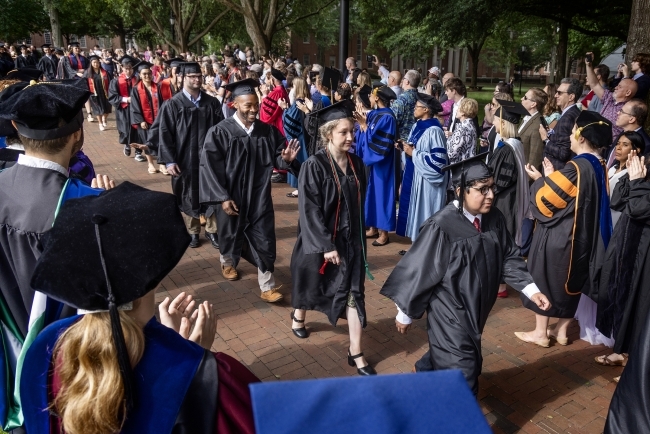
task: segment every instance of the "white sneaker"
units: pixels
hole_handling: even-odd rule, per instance
[[[90,114],[88,114],[87,118],[88,122],[93,122],[95,121],[92,115]]]
[[[100,131],[104,131],[105,130],[105,126],[101,123],[99,125],[99,129]]]

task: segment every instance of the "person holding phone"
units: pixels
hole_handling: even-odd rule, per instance
[[[527,110],[528,114],[524,117],[517,134],[523,147],[524,157],[524,162],[530,164],[534,167],[541,168],[542,158],[543,160],[544,143],[539,132],[540,125],[544,124],[543,112],[548,99],[546,94],[541,88],[530,88],[521,99],[521,105]]]

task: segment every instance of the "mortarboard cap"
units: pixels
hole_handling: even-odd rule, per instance
[[[415,434],[435,432],[450,434],[462,433],[487,434],[492,433],[461,372],[457,370],[447,370],[410,374],[386,375],[363,377],[348,377],[308,380],[255,383],[250,385],[256,434],[304,433],[315,434],[345,433],[402,434]],[[278,412],[278,408],[292,408],[291,412]]]
[[[184,63],[184,60],[181,58],[178,57],[162,61],[169,67],[173,68],[178,67],[178,66],[180,63]]]
[[[597,112],[583,110],[577,118],[575,123],[578,128],[575,133],[576,140],[580,136],[582,136],[591,143],[593,147],[598,148],[608,147],[611,143],[612,137],[612,125],[610,121]]]
[[[132,58],[131,56],[125,55],[120,59],[120,63],[124,66],[125,66],[128,64],[130,64],[132,66],[136,64],[136,59]]]
[[[524,108],[522,104],[517,102],[497,99],[496,101],[501,105],[496,111],[494,115],[504,120],[512,123],[516,125],[520,122],[522,116],[526,116],[530,113]]]
[[[366,108],[371,108],[370,99],[369,101],[369,96],[372,91],[371,87],[367,85],[363,86],[357,90],[358,95],[360,99]]]
[[[94,55],[92,55],[88,57],[88,61],[91,62],[93,60],[98,60],[99,62],[100,58],[98,55],[92,54]]]
[[[138,73],[143,70],[146,69],[152,69],[150,68],[154,65],[146,61],[142,60],[134,66],[134,68]]]
[[[460,187],[459,202],[458,210],[462,213],[464,195],[467,183],[492,177],[492,172],[485,162],[488,153],[483,153],[456,163],[448,165],[442,168],[443,173],[445,171],[451,170],[452,174],[452,184],[456,187]]]
[[[442,107],[439,101],[434,97],[430,95],[423,93],[418,92],[416,96],[416,100],[427,106],[431,110],[433,114],[439,113],[443,111]]]
[[[391,101],[397,99],[397,95],[395,93],[390,87],[386,86],[383,86],[373,89],[373,95],[377,96],[384,104],[389,105]]]
[[[178,67],[180,68],[180,74],[188,75],[189,74],[202,74],[201,67],[198,62],[181,62],[183,63],[179,63]]]
[[[22,135],[35,140],[50,140],[65,137],[77,131],[82,128],[83,118],[82,109],[91,94],[86,87],[69,85],[59,82],[45,82],[26,86],[0,103],[0,118],[16,122],[18,132]],[[60,125],[63,120],[64,125]]]
[[[18,48],[22,50],[23,49],[27,49],[28,47],[27,45],[23,44],[19,45]]]
[[[2,78],[5,80],[17,80],[24,81],[39,80],[43,73],[40,69],[24,67],[26,68],[21,68],[15,69],[7,73],[5,77]]]
[[[339,71],[333,68],[325,67],[320,71],[320,81],[323,86],[325,86],[331,90],[337,88],[339,83],[341,79]]]
[[[260,85],[260,81],[249,78],[248,79],[242,80],[224,85],[225,89],[231,92],[233,98],[240,96],[252,94],[256,94],[256,90]]]
[[[346,118],[351,118],[353,115],[353,103],[346,101],[341,101],[331,105],[314,112],[310,115],[318,117],[318,123],[321,125],[331,121]]]
[[[273,78],[279,81],[283,81],[286,80],[286,77],[281,71],[274,68],[271,69],[271,74]]]
[[[52,298],[78,309],[93,311],[106,311],[110,313],[112,334],[116,349],[124,386],[127,413],[133,407],[134,387],[131,368],[119,318],[118,307],[138,299],[154,289],[181,259],[190,241],[174,195],[151,191],[125,181],[114,189],[103,192],[98,196],[88,196],[66,201],[61,208],[53,226],[42,238],[44,249],[37,263],[31,279],[31,286]]]
[[[72,42],[68,44],[70,48],[71,47],[78,47],[80,46],[79,42]]]
[[[44,44],[39,48],[50,48],[51,46],[51,44]]]

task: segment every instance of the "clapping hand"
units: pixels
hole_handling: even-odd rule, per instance
[[[530,164],[526,164],[524,168],[529,177],[534,181],[542,177],[542,175],[535,167]]]
[[[281,110],[286,110],[289,106],[287,102],[283,97],[282,99],[278,100],[278,106],[279,106],[283,109]]]
[[[91,187],[100,189],[109,190],[115,187],[115,182],[106,175],[97,174],[97,176],[91,180]]]
[[[289,141],[289,142],[286,148],[283,150],[281,155],[283,160],[288,163],[290,163],[295,160],[301,147],[297,139],[293,139]]]
[[[205,349],[210,350],[216,333],[216,317],[212,304],[206,301],[205,301],[199,305],[195,312],[198,313],[194,327],[188,339],[198,344]],[[182,318],[187,322],[187,318]]]
[[[167,297],[160,303],[159,308],[160,320],[162,324],[180,333],[186,339],[189,335],[189,329],[196,318],[198,314],[198,310],[193,312],[195,304],[192,295],[189,295],[184,292],[182,292],[170,302],[170,298]],[[181,333],[182,320],[185,319],[189,321],[185,324]]]
[[[638,179],[642,179],[646,177],[647,171],[645,164],[645,157],[641,157],[639,158],[637,150],[631,150],[626,165],[628,172],[629,179],[630,181]]]
[[[366,113],[356,110],[353,115],[355,120],[359,123],[360,128],[362,131],[366,131],[367,127],[367,117]]]
[[[542,163],[544,174],[547,177],[551,175],[555,170],[553,165],[548,158],[545,157]]]

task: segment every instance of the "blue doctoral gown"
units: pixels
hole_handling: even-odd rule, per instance
[[[420,227],[426,220],[445,206],[446,200],[446,190],[448,183],[448,177],[447,172],[442,172],[442,168],[448,164],[448,158],[445,144],[446,140],[443,131],[435,119],[437,125],[427,128],[416,141],[416,147],[413,151],[412,157],[405,157],[413,167],[413,172],[409,203],[406,209],[406,229],[405,234],[414,242],[418,236]],[[411,136],[416,130],[418,123],[412,128]],[[402,215],[402,209],[400,205],[400,218]],[[409,142],[415,142],[409,137]],[[404,184],[401,190],[404,191]]]
[[[300,163],[304,163],[309,157],[305,141],[304,126],[303,128],[304,114],[297,106],[295,103],[283,113],[283,125],[286,139],[289,141],[293,139],[298,139],[300,146],[300,150],[296,158]],[[287,173],[287,183],[296,189],[298,186],[298,178],[291,173]]]
[[[397,123],[391,108],[382,108],[368,112],[366,132],[359,130],[356,135],[356,152],[362,159],[365,165],[369,167],[369,177],[367,193],[365,204],[365,222],[367,227],[374,227],[386,231],[394,231],[396,226],[395,189],[394,143],[397,137]]]

